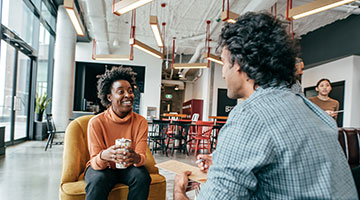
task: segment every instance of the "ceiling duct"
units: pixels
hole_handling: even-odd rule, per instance
[[[110,54],[109,46],[108,41],[109,41],[108,32],[108,27],[106,19],[104,1],[102,0],[81,0],[83,9],[85,20],[87,27],[89,27],[91,34],[92,32],[91,37],[96,39],[97,41],[97,47],[99,54]]]
[[[184,90],[185,88],[184,83],[183,81],[173,80],[162,80],[161,83],[165,86],[173,87],[178,86],[179,91],[180,90]]]

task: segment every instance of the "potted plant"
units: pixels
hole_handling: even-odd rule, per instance
[[[35,111],[36,115],[35,119],[36,121],[40,121],[41,122],[43,117],[43,113],[46,108],[48,105],[51,99],[52,98],[48,98],[47,100],[47,95],[45,92],[44,94],[39,96],[37,93],[36,98],[36,102]]]

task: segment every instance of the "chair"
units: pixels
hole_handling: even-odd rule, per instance
[[[196,122],[198,121],[199,117],[199,113],[194,113],[192,117],[191,121]]]
[[[214,148],[215,150],[217,145],[218,140],[218,136],[221,129],[225,124],[226,122],[223,123],[223,121],[217,121],[215,125],[214,123],[213,129],[215,133],[216,134],[212,134],[211,139],[211,150],[212,152]]]
[[[52,148],[52,146],[55,134],[58,133],[65,133],[65,131],[57,131],[52,117],[52,114],[48,114],[46,115],[47,129],[48,137],[46,145],[45,150],[46,151],[50,143],[50,148]],[[63,142],[57,142],[53,144],[63,144]]]
[[[151,148],[151,152],[154,153],[155,151],[155,154],[157,150],[160,150],[168,156],[165,142],[166,136],[166,135],[170,121],[156,120],[154,118],[152,125],[152,129],[153,130],[149,131],[148,138],[148,143]]]
[[[215,122],[209,121],[197,121],[195,130],[196,134],[194,138],[195,142],[195,156],[197,156],[198,150],[203,149],[207,149],[211,154],[211,137],[213,129],[214,123]]]
[[[359,144],[358,135],[356,129],[352,128],[343,128],[343,132],[345,133],[345,144],[347,148],[345,149],[348,151],[346,151],[348,162],[351,168],[353,168],[359,166]]]
[[[358,198],[360,198],[360,166],[356,167],[351,169],[353,178],[354,178],[354,180],[357,190],[358,194]]]
[[[344,152],[345,156],[346,158],[347,156],[347,151],[345,143],[345,136],[343,130],[343,128],[339,128],[338,131],[338,140]]]
[[[84,172],[86,164],[89,159],[89,155],[87,143],[87,128],[89,120],[94,116],[90,115],[88,116],[84,116],[77,118],[70,123],[66,130],[64,144],[63,161],[60,186],[59,191],[59,196],[61,200],[84,200],[86,195],[85,191],[86,183],[84,179]],[[166,200],[166,178],[159,174],[158,168],[155,167],[155,162],[150,150],[147,146],[146,155],[147,159],[146,160],[145,166],[152,178],[148,200]],[[121,184],[117,184],[110,193],[108,199],[111,200],[127,200],[128,186]]]
[[[172,157],[175,149],[182,151],[188,155],[189,155],[188,151],[187,150],[187,139],[190,126],[191,122],[174,121],[170,123],[169,126],[170,127],[167,133],[167,138],[168,136],[167,143],[167,150],[169,147],[170,142],[172,144],[171,153]],[[176,146],[176,141],[178,141],[178,146]]]

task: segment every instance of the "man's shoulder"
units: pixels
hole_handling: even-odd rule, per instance
[[[291,100],[291,98],[294,98],[296,94],[294,94],[289,88],[271,87],[273,88],[269,88],[263,89],[261,88],[256,90],[250,98],[244,101],[241,107],[243,110],[247,110],[251,109],[255,111],[259,110],[263,110],[272,109],[275,107],[282,106],[286,106],[287,102]]]
[[[275,88],[271,88],[261,89],[257,91],[248,99],[242,102],[232,110],[235,112],[233,113],[234,117],[242,115],[245,113],[252,113],[250,114],[253,118],[257,118],[259,120],[264,121],[264,123],[268,123],[268,121],[272,121],[275,119],[279,120],[280,119],[287,120],[300,113],[305,113],[305,107],[304,100],[300,96],[300,95],[293,92],[288,88]]]

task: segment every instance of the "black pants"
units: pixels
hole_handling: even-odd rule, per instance
[[[149,188],[151,180],[150,176],[147,170],[144,166],[140,167],[129,166],[128,168],[124,169],[114,169],[94,170],[89,166],[85,174],[85,180],[87,184],[85,189],[86,193],[86,200],[107,200],[110,192],[116,184],[121,183],[125,184],[129,186],[128,200],[146,200],[148,196],[149,192]]]

